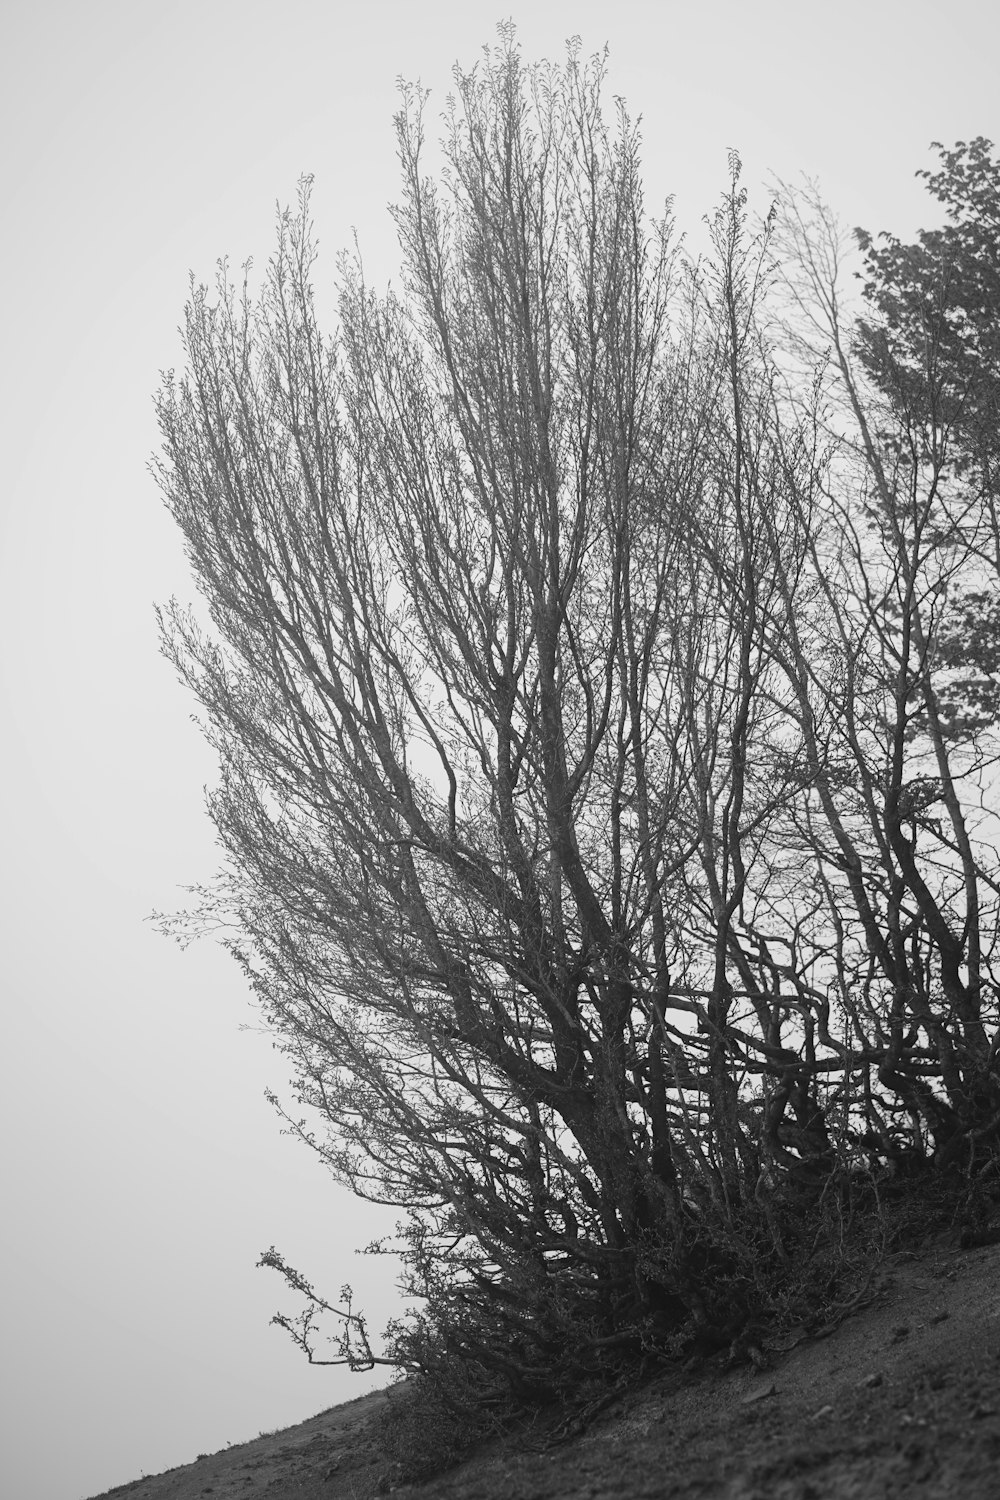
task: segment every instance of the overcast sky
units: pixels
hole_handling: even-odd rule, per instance
[[[272,1241],[321,1289],[352,1281],[377,1331],[394,1309],[392,1262],[356,1260],[354,1251],[395,1221],[352,1202],[299,1145],[283,1137],[262,1093],[268,1084],[288,1100],[288,1067],[260,1032],[236,968],[207,943],[181,953],[145,920],[215,870],[215,850],[201,804],[214,767],[190,720],[192,707],[157,653],[152,602],[191,594],[179,546],[144,465],[156,442],[150,397],[161,369],[179,361],[178,326],[190,269],[210,280],[217,256],[265,261],[272,245],[275,200],[291,201],[299,175],[314,172],[321,279],[356,225],[370,273],[383,280],[395,264],[386,204],[396,194],[392,123],[397,75],[422,79],[443,104],[453,61],[472,62],[503,12],[477,0],[7,0],[0,42],[4,198],[0,631],[3,1054],[2,1357],[0,1490],[18,1500],[74,1500],[308,1416],[384,1380],[309,1368],[269,1316],[296,1303],[255,1259]],[[995,0],[705,0],[536,1],[514,13],[526,57],[561,56],[565,37],[578,32],[588,53],[611,43],[610,89],[643,115],[648,199],[674,193],[680,221],[694,227],[725,185],[727,147],[740,149],[751,190],[768,175],[814,174],[845,222],[910,234],[931,216],[913,171],[930,163],[929,141],[1000,135],[996,70],[1000,25]]]

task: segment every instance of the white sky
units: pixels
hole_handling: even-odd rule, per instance
[[[6,0],[0,34],[4,228],[0,421],[5,483],[0,491],[0,726],[2,862],[3,1135],[0,1491],[19,1500],[74,1500],[303,1418],[368,1387],[345,1372],[310,1370],[269,1315],[296,1307],[276,1276],[253,1265],[272,1241],[321,1289],[354,1282],[378,1331],[393,1308],[393,1263],[356,1261],[353,1250],[390,1226],[334,1187],[305,1149],[280,1136],[263,1087],[288,1097],[288,1067],[260,1034],[239,1030],[256,1019],[235,966],[208,944],[181,953],[144,922],[151,910],[181,904],[180,886],[208,878],[216,861],[201,796],[214,768],[189,719],[192,708],[157,652],[151,603],[191,592],[179,547],[144,465],[156,442],[150,399],[160,368],[175,363],[188,268],[210,280],[217,255],[264,262],[272,246],[275,199],[292,200],[300,173],[315,172],[314,205],[327,271],[356,224],[370,270],[389,275],[394,247],[384,204],[396,194],[391,124],[397,75],[422,78],[443,102],[453,60],[472,63],[501,12],[480,0],[63,0]],[[536,1],[515,15],[526,57],[561,56],[565,37],[578,31],[588,52],[611,43],[611,84],[643,118],[650,204],[674,191],[681,222],[694,226],[725,185],[727,147],[741,150],[748,184],[809,171],[846,222],[908,234],[933,217],[913,170],[931,163],[928,141],[1000,135],[996,76],[1000,19],[994,0],[706,0]]]

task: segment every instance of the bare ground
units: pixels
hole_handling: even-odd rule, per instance
[[[963,1250],[943,1239],[914,1255],[897,1256],[884,1265],[867,1304],[826,1336],[772,1352],[769,1369],[705,1367],[694,1373],[672,1370],[592,1417],[577,1434],[557,1442],[551,1419],[540,1419],[533,1430],[486,1443],[461,1465],[421,1484],[401,1484],[379,1448],[378,1418],[390,1396],[380,1391],[324,1412],[303,1424],[106,1492],[105,1500],[361,1500],[393,1491],[402,1500],[607,1500],[613,1497],[704,1497],[708,1500],[986,1500],[1000,1498],[1000,1247],[994,1244]]]

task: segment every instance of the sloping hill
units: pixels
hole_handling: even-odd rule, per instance
[[[610,1500],[614,1497],[717,1497],[721,1500],[917,1500],[996,1500],[1000,1495],[1000,1248],[995,1243],[965,1250],[941,1241],[915,1255],[897,1256],[884,1265],[867,1305],[827,1334],[772,1353],[769,1369],[707,1367],[694,1374],[673,1370],[599,1413],[573,1437],[555,1442],[552,1425],[540,1420],[535,1431],[486,1444],[460,1466],[421,1484],[401,1484],[380,1447],[378,1420],[391,1397],[381,1392],[338,1407],[299,1426],[109,1491],[103,1500],[243,1500],[358,1500],[391,1490],[405,1500]]]

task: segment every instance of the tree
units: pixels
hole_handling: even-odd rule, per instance
[[[621,106],[614,130],[601,117],[602,58],[525,68],[507,28],[476,70],[456,73],[437,177],[427,170],[426,94],[408,87],[396,123],[403,192],[394,214],[404,260],[401,292],[376,295],[355,258],[341,260],[338,331],[324,340],[314,316],[308,184],[279,222],[278,244],[258,303],[221,268],[215,295],[195,287],[185,318],[186,373],[166,376],[157,405],[165,443],[156,474],[183,535],[210,622],[173,603],[162,615],[166,651],[201,703],[221,774],[209,805],[227,861],[200,920],[233,928],[232,941],[313,1120],[285,1118],[355,1192],[404,1210],[403,1263],[425,1310],[396,1331],[388,1359],[425,1371],[459,1357],[489,1385],[535,1401],[693,1337],[731,1339],[752,1314],[814,1295],[817,1276],[835,1297],[844,1191],[853,1170],[885,1171],[902,1156],[996,1159],[996,873],[969,833],[962,799],[980,771],[957,773],[930,671],[940,590],[964,562],[898,477],[838,332],[851,431],[829,426],[830,380],[792,375],[775,311],[774,216],[752,225],[734,154],[705,262],[685,261],[668,218],[646,218],[636,129]],[[360,1364],[376,1358],[350,1306],[338,1357]]]
[[[845,690],[835,702],[843,724],[844,771],[855,787],[853,818],[838,822],[831,802],[825,819],[837,838],[850,890],[835,894],[830,910],[840,936],[845,911],[861,922],[856,978],[867,955],[866,991],[877,975],[885,989],[876,1007],[847,1002],[847,1019],[861,1037],[890,1044],[877,1069],[879,1100],[866,1088],[867,1139],[890,1159],[903,1151],[920,1162],[930,1150],[939,1169],[967,1153],[967,1172],[993,1174],[998,1120],[995,946],[997,938],[996,828],[991,795],[995,710],[982,715],[958,708],[972,686],[965,670],[982,637],[975,626],[992,526],[989,487],[954,453],[961,403],[946,395],[936,352],[948,315],[932,285],[948,279],[941,235],[924,235],[912,256],[892,240],[883,255],[862,231],[856,235],[868,258],[867,313],[853,322],[845,316],[839,275],[844,245],[835,221],[813,193],[783,189],[785,285],[795,316],[785,329],[800,358],[810,359],[828,393],[842,456],[833,471],[847,486],[829,496],[842,565],[830,573],[832,614],[844,651]],[[986,390],[983,360],[971,353],[964,369],[954,345],[952,379]]]
[[[990,155],[993,143],[981,137],[948,150],[935,142],[942,164],[939,172],[919,171],[933,197],[946,209],[948,221],[943,228],[920,232],[916,243],[904,246],[893,235],[856,232],[865,257],[865,295],[874,315],[859,323],[859,352],[867,372],[900,411],[906,410],[912,423],[919,421],[927,445],[942,444],[962,468],[974,467],[978,481],[993,496],[997,488],[997,433],[1000,405],[1000,166]]]
[[[952,479],[958,503],[947,516],[965,560],[978,564],[966,567],[961,595],[950,600],[950,618],[939,645],[939,661],[951,674],[946,701],[959,733],[994,722],[1000,705],[1000,363],[1000,164],[991,157],[992,142],[980,137],[949,150],[935,142],[941,161],[940,171],[919,173],[948,216],[944,228],[921,232],[916,243],[904,246],[894,236],[856,232],[865,257],[865,295],[873,315],[858,322],[858,353],[867,374],[891,404],[910,449],[923,465]]]

